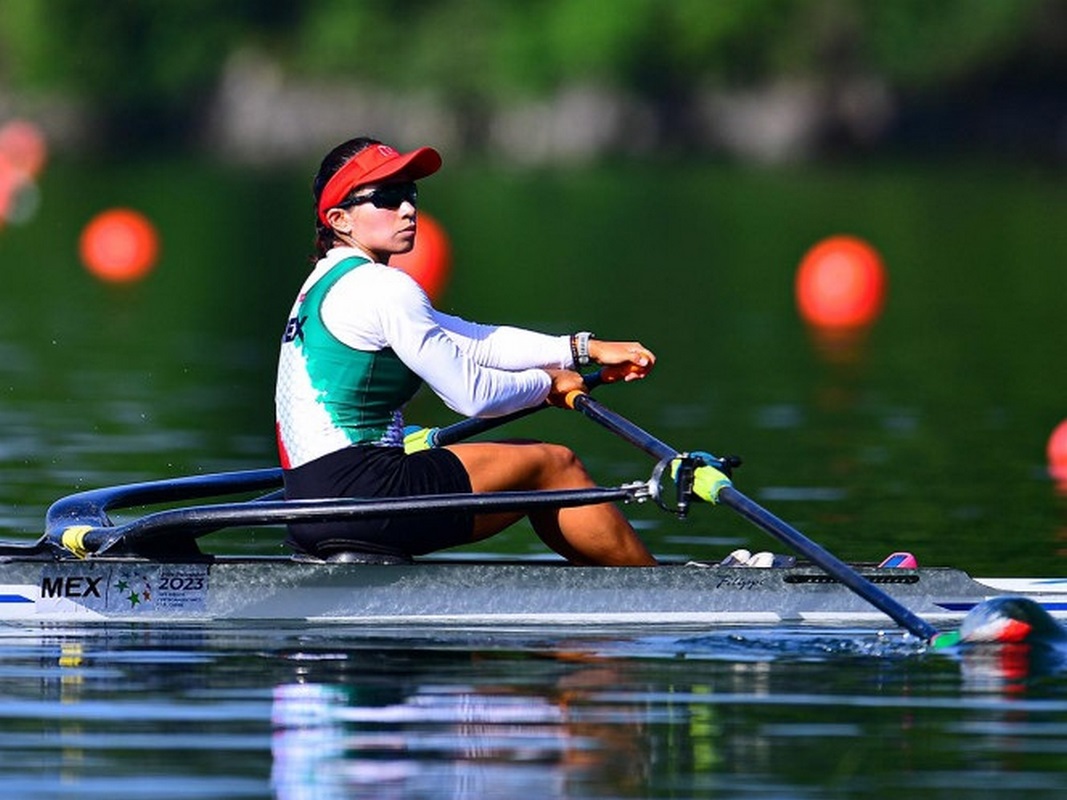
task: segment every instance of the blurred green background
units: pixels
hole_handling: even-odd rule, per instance
[[[492,154],[534,162],[625,154],[713,152],[768,161],[856,152],[971,151],[1062,159],[1067,5],[1061,0],[418,0],[399,4],[388,0],[185,0],[179,3],[162,0],[22,0],[0,7],[0,86],[8,112],[35,113],[61,141],[127,158],[131,150],[167,151],[177,146],[254,161],[286,155],[307,158],[358,121],[391,139],[435,141],[450,153]]]
[[[47,503],[74,488],[274,463],[272,393],[278,337],[311,250],[310,177],[327,147],[367,131],[403,147],[432,143],[444,152],[446,168],[422,186],[422,207],[445,225],[453,246],[453,277],[440,306],[473,319],[642,339],[661,356],[655,375],[639,385],[605,388],[604,399],[674,445],[743,455],[740,487],[844,557],[875,560],[896,549],[913,549],[923,563],[951,563],[983,572],[1062,574],[1067,521],[1063,492],[1047,475],[1044,448],[1051,431],[1067,414],[1067,372],[1060,366],[1067,333],[1064,53],[1067,3],[1042,0],[949,2],[594,0],[386,2],[77,2],[25,0],[0,6],[0,120],[32,120],[50,148],[44,169],[20,187],[0,236],[0,524],[13,536],[36,537]],[[791,282],[800,259],[813,243],[838,232],[862,236],[881,252],[889,277],[888,304],[874,326],[850,342],[828,344],[798,319]],[[163,247],[154,271],[138,283],[111,286],[89,276],[78,259],[78,236],[93,214],[116,205],[140,209],[156,224]],[[701,509],[683,524],[645,507],[630,510],[658,553],[715,558],[738,544],[762,548],[772,544],[727,513]],[[645,458],[582,421],[554,412],[535,416],[510,432],[570,442],[605,483],[647,477]],[[452,417],[426,393],[411,407],[409,418],[438,425]],[[493,549],[540,552],[527,531],[494,539]],[[278,536],[264,531],[253,546],[276,549]]]

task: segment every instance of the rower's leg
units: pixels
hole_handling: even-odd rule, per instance
[[[460,458],[470,477],[473,491],[482,492],[517,490],[549,490],[590,488],[596,485],[574,453],[564,446],[537,442],[478,442],[452,445],[448,448]],[[612,503],[559,509],[544,509],[531,512],[529,516],[536,532],[545,544],[573,563],[587,565],[650,566],[657,563],[619,509]],[[477,515],[475,522],[475,541],[495,534],[520,518],[519,514]]]

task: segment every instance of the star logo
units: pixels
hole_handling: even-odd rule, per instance
[[[151,602],[152,597],[150,584],[145,575],[138,572],[124,574],[115,578],[114,587],[119,595],[129,603],[129,608],[132,609]]]

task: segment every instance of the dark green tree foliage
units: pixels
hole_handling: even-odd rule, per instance
[[[658,106],[682,101],[701,86],[754,86],[782,77],[876,76],[902,92],[932,93],[1011,70],[1037,82],[1061,82],[1067,45],[1067,0],[614,0],[305,0],[19,0],[0,5],[0,91],[58,91],[83,100],[107,120],[111,145],[146,137],[169,142],[195,129],[200,101],[212,90],[232,53],[252,48],[300,78],[427,92],[474,109],[525,101],[578,82],[636,93]]]

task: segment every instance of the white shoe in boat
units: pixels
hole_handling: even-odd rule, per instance
[[[739,567],[748,566],[748,562],[752,558],[752,554],[747,549],[736,549],[720,562],[719,566],[732,567]]]

